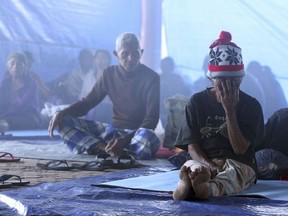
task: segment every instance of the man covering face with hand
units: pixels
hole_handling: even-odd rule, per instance
[[[254,184],[256,179],[256,166],[254,148],[255,144],[262,138],[264,125],[262,109],[258,101],[240,90],[240,86],[242,78],[245,74],[242,58],[241,50],[235,43],[231,42],[232,38],[231,33],[222,31],[218,40],[211,44],[210,49],[207,76],[214,86],[193,95],[186,107],[184,120],[176,142],[176,146],[189,152],[191,159],[184,164],[180,170],[180,179],[176,189],[173,194],[174,200],[181,200],[193,198],[207,199],[210,196],[215,196],[228,195],[238,193]]]

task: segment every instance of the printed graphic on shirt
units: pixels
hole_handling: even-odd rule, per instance
[[[211,117],[212,116],[208,116],[206,119],[206,125],[200,129],[200,133],[202,134],[202,138],[210,138],[215,136],[219,134],[224,129],[222,128],[226,128],[226,117],[224,116],[217,116],[218,115]]]

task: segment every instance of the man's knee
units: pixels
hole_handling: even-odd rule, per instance
[[[150,159],[155,157],[156,153],[160,146],[160,141],[156,134],[151,130],[149,129],[141,128],[137,130],[132,140],[131,145],[134,149],[133,148],[133,152],[135,152],[135,156],[139,159],[145,160]]]

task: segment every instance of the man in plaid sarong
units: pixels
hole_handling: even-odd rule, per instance
[[[119,156],[126,153],[131,154],[139,159],[149,159],[153,158],[160,145],[160,142],[154,131],[157,125],[159,118],[160,79],[158,74],[146,66],[140,63],[141,56],[144,50],[140,48],[140,42],[136,35],[132,33],[122,33],[116,40],[116,48],[113,54],[118,60],[120,64],[110,66],[104,71],[102,76],[98,79],[90,93],[85,97],[61,111],[56,113],[51,120],[48,128],[51,138],[55,128],[58,127],[59,132],[65,143],[75,154],[94,154],[106,152],[111,155]],[[108,95],[113,105],[112,125],[95,121],[84,120],[78,117],[86,115],[88,111],[99,104]]]

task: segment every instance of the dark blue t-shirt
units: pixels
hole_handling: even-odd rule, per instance
[[[209,89],[205,90],[197,93],[192,96],[185,110],[185,117],[182,123],[176,143],[177,147],[187,150],[188,144],[198,144],[209,159],[218,158],[233,159],[248,165],[254,169],[256,168],[254,147],[260,142],[263,136],[264,128],[264,123],[262,109],[260,103],[254,98],[241,91],[239,94],[239,102],[236,108],[236,114],[239,127],[244,137],[252,144],[245,154],[240,155],[236,155],[233,150],[229,140],[226,125],[226,115],[221,103],[217,102],[209,93]]]

